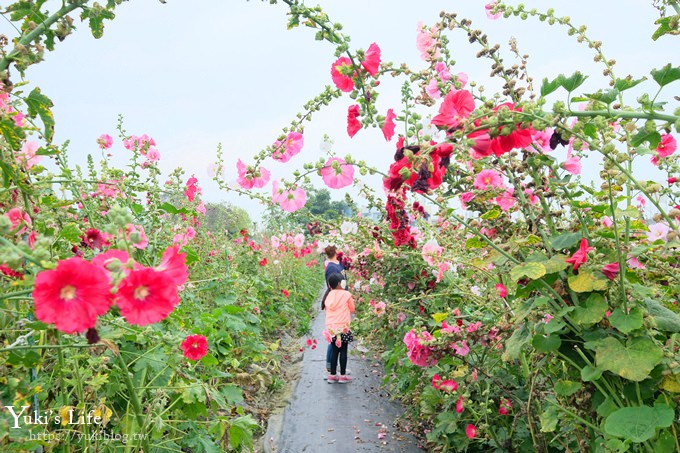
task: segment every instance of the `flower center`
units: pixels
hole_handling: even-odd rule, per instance
[[[73,300],[76,296],[76,289],[73,285],[68,285],[61,288],[60,293],[60,298],[63,300],[68,301]]]
[[[193,348],[197,348],[199,347],[198,343],[194,343],[190,346]]]
[[[145,286],[140,286],[136,288],[135,287],[134,296],[135,298],[140,300],[144,300],[149,294],[149,289]]]

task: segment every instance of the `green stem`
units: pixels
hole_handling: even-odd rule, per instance
[[[83,348],[90,348],[103,345],[99,344],[74,344],[72,345],[41,345],[23,346],[19,346],[7,348],[0,349],[0,352],[6,352],[18,350],[23,350],[46,349],[55,349],[59,350],[61,349],[76,348],[74,349]]]
[[[79,0],[65,5],[52,15],[38,25],[30,32],[22,37],[12,51],[0,60],[0,72],[5,71],[9,66],[12,61],[14,61],[21,52],[17,48],[19,45],[24,47],[35,40],[55,23],[71,12],[85,5],[88,1],[84,0]]]
[[[127,388],[131,403],[135,412],[135,416],[140,432],[141,430],[142,443],[144,452],[150,452],[149,442],[143,430],[144,424],[144,417],[139,399],[134,387],[132,381],[127,365],[123,359],[121,354],[117,354],[117,360],[118,364],[123,374],[123,377]]]
[[[23,290],[10,293],[0,296],[0,300],[2,300],[14,298],[20,296],[27,295],[31,294],[33,290],[31,289],[25,289],[27,290]]]
[[[550,404],[556,407],[560,410],[564,412],[583,424],[589,427],[595,431],[599,433],[600,429],[595,425],[587,421],[581,417],[577,414],[548,399],[544,400]]]
[[[613,197],[611,186],[611,178],[608,177],[608,195],[612,217],[612,222],[614,230],[614,235],[616,246],[616,251],[619,264],[619,274],[620,296],[625,312],[628,313],[627,299],[625,289],[625,280],[624,282],[625,266],[626,263],[623,257],[615,214],[616,208]]]
[[[612,119],[646,119],[667,121],[673,123],[680,120],[680,116],[650,112],[626,111],[621,111],[613,112],[606,110],[576,111],[568,110],[565,114],[566,116],[581,117],[590,117],[601,116]]]

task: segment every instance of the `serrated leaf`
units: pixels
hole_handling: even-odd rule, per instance
[[[28,107],[28,113],[31,118],[39,116],[44,126],[44,135],[47,141],[50,142],[54,134],[54,127],[55,123],[51,108],[53,107],[53,103],[50,98],[41,93],[40,88],[34,88],[25,100]]]
[[[573,75],[568,78],[561,74],[557,78],[558,83],[569,92],[571,92],[578,88],[588,77],[587,75],[583,75],[580,71],[576,71]]]
[[[632,137],[631,141],[631,145],[635,147],[640,145],[645,142],[648,142],[651,149],[655,149],[661,141],[661,135],[656,131],[648,132],[642,128],[636,135]]]
[[[676,25],[680,19],[680,15],[676,15],[670,16],[663,17],[654,22],[659,26],[652,36],[652,39],[655,41],[660,37],[668,33],[675,31],[677,27],[675,28],[671,27],[671,21],[675,21]]]
[[[582,306],[577,306],[572,313],[572,318],[577,324],[589,326],[602,320],[605,315],[608,308],[608,305],[603,296],[597,293],[592,293]]]
[[[632,307],[627,314],[620,308],[613,311],[608,319],[611,325],[621,332],[626,334],[641,327],[643,323],[643,312],[637,307]]]
[[[644,302],[648,313],[656,325],[659,330],[672,333],[676,333],[680,332],[680,316],[676,313],[662,305],[658,302],[649,298],[645,298]],[[650,291],[646,295],[648,296],[654,293]],[[642,293],[642,290],[637,292]]]
[[[465,245],[466,249],[484,248],[487,244],[480,239],[479,237],[475,236],[466,240],[466,244]]]
[[[595,93],[585,95],[592,99],[596,100],[602,102],[608,105],[617,100],[619,93],[620,93],[618,89],[614,88],[606,91],[599,91]]]
[[[0,122],[0,132],[6,141],[10,146],[13,150],[18,151],[21,147],[22,142],[25,138],[25,134],[22,128],[15,125],[13,120],[9,119],[2,119]]]
[[[671,83],[676,80],[680,79],[680,67],[674,67],[669,63],[663,67],[659,69],[653,69],[650,73],[655,81],[662,87]]]
[[[608,337],[603,339],[584,343],[587,348],[595,350],[596,356],[596,366],[603,370],[611,372],[629,380],[638,382],[647,379],[653,368],[660,363],[664,353],[650,338],[640,337],[629,340],[625,346],[618,340],[612,337]]]
[[[619,409],[608,416],[605,421],[604,426],[604,431],[609,435],[639,443],[647,441],[655,436],[657,428],[667,428],[672,424],[675,416],[674,410],[666,405],[657,405],[653,407],[646,406],[630,407],[626,407]]]
[[[481,215],[481,218],[487,220],[492,220],[498,218],[502,212],[498,209],[493,209]]]
[[[237,404],[243,402],[243,395],[242,390],[238,387],[232,384],[228,384],[221,388],[220,392],[230,404]]]
[[[511,336],[505,343],[505,347],[502,356],[502,360],[506,361],[515,360],[519,358],[522,347],[530,341],[531,337],[531,333],[525,324],[522,324],[519,328],[515,330]]]
[[[559,335],[553,334],[549,335],[537,334],[532,338],[532,344],[536,350],[543,353],[547,353],[558,349],[561,345],[561,339]]]
[[[543,262],[542,263],[546,270],[546,274],[550,274],[562,271],[562,270],[566,269],[570,264],[565,261],[568,257],[565,255],[555,255],[548,260]]]
[[[556,382],[554,386],[554,390],[557,395],[564,397],[569,396],[577,392],[582,387],[580,383],[572,381],[566,380],[561,380]]]
[[[194,249],[184,246],[186,247],[182,247],[181,252],[186,254],[186,265],[188,266],[194,263],[194,262],[198,262],[200,259],[197,253]]]
[[[79,228],[74,224],[71,223],[64,226],[59,232],[59,237],[64,239],[72,243],[76,242],[80,242],[79,240],[82,234]]]
[[[645,77],[638,79],[634,79],[630,76],[624,79],[617,78],[613,87],[620,91],[624,91],[633,87],[648,79]]]
[[[527,236],[523,242],[523,244],[527,245],[531,245],[539,243],[541,243],[541,239],[538,236],[531,234]]]
[[[582,234],[580,232],[576,233],[565,233],[551,237],[550,242],[551,246],[556,250],[568,249],[577,244],[582,238]]]
[[[587,270],[580,270],[578,275],[569,275],[568,280],[569,288],[578,293],[597,291],[601,291],[606,289],[608,285],[608,279],[600,279]]]
[[[560,85],[558,78],[554,79],[554,80],[549,82],[547,78],[543,78],[542,85],[540,91],[541,96],[544,97],[555,91]]]
[[[510,273],[510,276],[513,281],[517,281],[524,277],[534,280],[539,278],[546,274],[546,270],[543,264],[536,262],[529,262],[527,263],[521,264],[514,267],[513,268]]]

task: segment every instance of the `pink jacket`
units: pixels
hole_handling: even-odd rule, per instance
[[[339,333],[344,329],[349,327],[351,319],[351,315],[355,310],[355,304],[351,295],[348,291],[340,289],[336,289],[330,291],[325,301],[326,320],[325,323],[326,329],[333,334]]]

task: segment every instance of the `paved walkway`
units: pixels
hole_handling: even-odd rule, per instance
[[[322,378],[325,374],[325,356],[327,344],[322,335],[324,328],[324,313],[320,312],[313,322],[312,333],[319,343],[316,349],[305,348],[299,379],[293,390],[289,405],[284,409],[282,416],[271,419],[265,438],[264,451],[268,453],[326,453],[379,452],[422,453],[413,437],[400,431],[393,423],[404,413],[399,405],[389,400],[385,390],[381,388],[383,373],[379,362],[358,351],[356,341],[350,344],[347,368],[352,371],[353,382],[346,384],[329,384]]]

